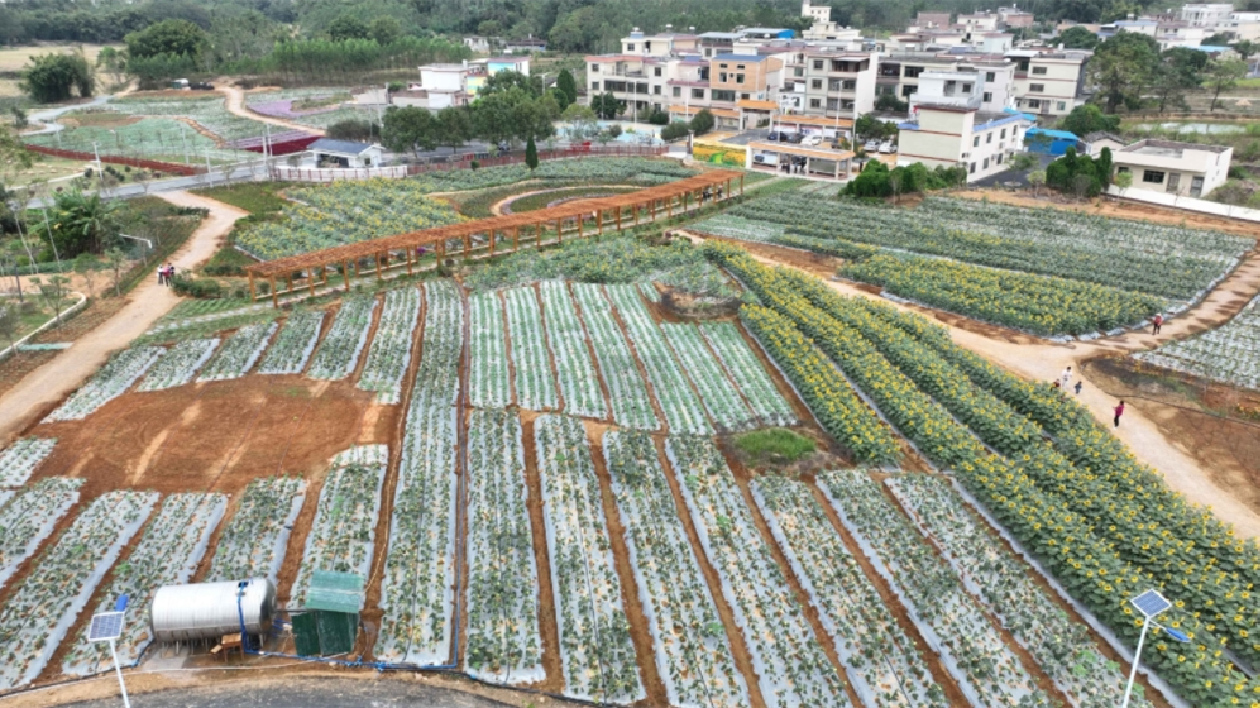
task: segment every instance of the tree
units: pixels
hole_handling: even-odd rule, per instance
[[[24,297],[22,289],[22,282],[19,267],[19,259],[21,256],[21,245],[15,240],[7,240],[0,249],[0,266],[5,270],[11,270],[13,276],[15,280],[16,291],[18,302],[24,302]]]
[[[515,89],[525,92],[529,97],[535,97],[541,93],[541,82],[535,82],[529,77],[519,72],[511,70],[505,70],[497,73],[487,78],[480,92],[481,97],[501,92],[506,92]]]
[[[1213,96],[1209,110],[1215,111],[1221,93],[1226,90],[1234,88],[1239,80],[1246,76],[1248,70],[1247,63],[1238,59],[1217,60],[1210,61],[1207,71],[1208,83],[1213,92]]]
[[[57,323],[55,327],[60,327],[59,320],[68,290],[69,278],[61,275],[52,275],[46,280],[39,278],[31,278],[31,283],[36,286],[39,292],[41,299],[45,300],[48,306],[55,311]]]
[[[569,136],[578,139],[590,138],[598,131],[597,119],[594,111],[588,106],[573,103],[563,110],[561,118],[570,124]]]
[[[122,266],[125,262],[125,255],[121,248],[114,247],[109,249],[105,253],[106,261],[113,274],[113,286],[116,296],[120,296],[120,290],[121,272]]]
[[[34,162],[31,152],[25,148],[20,140],[10,132],[7,126],[0,125],[0,171],[0,176],[13,172],[30,168]],[[0,197],[5,197],[5,191],[0,185]]]
[[[1150,82],[1159,57],[1158,44],[1154,38],[1140,33],[1121,32],[1101,43],[1089,63],[1089,82],[1098,87],[1098,97],[1105,102],[1107,113],[1114,114],[1121,104],[1134,109],[1139,105],[1142,92]]]
[[[1055,41],[1057,45],[1067,49],[1083,49],[1092,50],[1098,45],[1099,41],[1096,34],[1083,27],[1077,26],[1073,26],[1063,31]]]
[[[575,80],[571,71],[567,68],[561,70],[557,79],[556,88],[565,94],[568,100],[569,105],[577,103],[577,89]]]
[[[1100,182],[1101,189],[1105,190],[1111,182],[1112,164],[1112,153],[1110,147],[1103,147],[1100,153],[1097,163],[1097,176]]]
[[[54,254],[61,258],[72,259],[84,252],[100,253],[115,243],[121,230],[118,219],[117,203],[103,200],[98,194],[85,195],[76,191],[57,193],[54,204],[47,210],[47,219],[37,222],[32,230],[42,240],[47,240]]]
[[[707,109],[702,109],[691,119],[691,128],[697,136],[702,135],[712,130],[714,123],[713,114]]]
[[[423,107],[410,106],[406,107],[391,107],[384,113],[382,132],[382,142],[389,149],[396,152],[411,150],[417,152],[423,150],[430,151],[436,149],[439,142],[435,118],[431,112]]]
[[[51,54],[32,57],[28,66],[24,69],[21,87],[37,103],[48,103],[68,100],[72,95],[72,91],[77,92],[80,97],[91,97],[94,87],[94,80],[92,71],[83,55],[79,53],[73,54]]]
[[[393,17],[389,16],[381,16],[373,20],[369,28],[369,34],[371,38],[376,40],[382,47],[387,46],[402,36],[403,30],[401,23]]]
[[[1038,160],[1031,154],[1027,153],[1017,153],[1012,155],[1008,162],[1008,169],[1017,172],[1026,172],[1030,170],[1038,164]]]
[[[1116,186],[1122,189],[1127,189],[1131,187],[1133,182],[1133,173],[1129,171],[1124,171],[1122,172],[1118,172],[1114,177],[1114,182]]]
[[[0,305],[0,336],[4,336],[8,342],[10,347],[13,345],[18,326],[19,319],[19,306],[5,303]]]
[[[1033,187],[1034,197],[1035,199],[1037,197],[1040,186],[1044,185],[1046,181],[1046,171],[1038,170],[1029,173],[1028,178],[1029,184]]]
[[[909,110],[909,106],[908,102],[899,100],[895,94],[880,94],[877,98],[875,108],[878,111],[888,111],[898,113],[904,113]]]
[[[190,21],[179,19],[168,19],[151,25],[140,31],[127,34],[125,38],[128,56],[132,59],[155,57],[162,55],[196,57],[208,43],[208,35],[205,30]]]
[[[1060,127],[1080,137],[1099,131],[1115,131],[1119,126],[1121,117],[1104,114],[1097,105],[1089,104],[1084,104],[1074,108],[1061,122]]]
[[[1200,51],[1180,47],[1167,50],[1161,55],[1159,64],[1153,74],[1152,90],[1159,99],[1159,108],[1162,113],[1168,105],[1184,105],[1184,96],[1187,91],[1198,87],[1202,80],[1202,74],[1207,64],[1207,55]]]
[[[609,120],[613,119],[625,111],[626,106],[625,102],[617,99],[610,93],[595,94],[591,99],[590,106],[600,119]]]
[[[471,135],[471,127],[468,113],[461,108],[453,106],[441,109],[436,116],[435,130],[438,144],[448,146],[454,152],[456,148],[462,146]]]
[[[536,144],[532,134],[527,140],[526,146],[525,161],[528,168],[533,172],[537,167],[539,163]]]
[[[1260,42],[1249,40],[1239,40],[1230,47],[1245,60],[1249,59],[1251,55],[1260,52]]]
[[[353,15],[347,14],[341,14],[328,25],[327,30],[330,39],[336,42],[354,39],[367,39],[371,37],[371,29],[366,22]]]
[[[89,253],[81,253],[76,258],[74,262],[74,270],[83,280],[88,290],[88,297],[94,297],[94,282],[99,262]]]

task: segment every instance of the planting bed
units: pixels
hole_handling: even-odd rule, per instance
[[[230,337],[200,372],[196,382],[218,381],[239,378],[249,372],[260,357],[277,328],[277,324],[273,322],[244,326]]]
[[[166,352],[160,347],[139,346],[125,350],[113,356],[91,379],[60,406],[44,419],[46,423],[75,420],[82,420],[105,404],[121,395]]]
[[[306,484],[304,480],[287,477],[271,477],[255,480],[245,490],[229,523],[219,538],[205,582],[235,581],[261,577],[274,581],[284,558],[289,535],[303,503]]]
[[[417,288],[411,286],[387,292],[381,318],[376,330],[358,386],[364,390],[376,392],[376,402],[384,404],[398,404],[401,400],[402,379],[411,360],[413,335],[419,314],[421,295]]]
[[[502,301],[494,292],[485,292],[469,296],[469,349],[471,360],[469,375],[469,404],[478,407],[503,407],[512,403],[512,396]]]
[[[563,396],[565,412],[571,415],[603,419],[608,416],[608,410],[587,342],[587,335],[565,281],[547,281],[540,284],[548,341],[553,353],[560,392]]]
[[[182,386],[192,381],[197,372],[210,358],[221,341],[217,339],[193,339],[181,341],[166,351],[158,361],[148,372],[137,390],[141,392],[157,391]]]
[[[40,438],[30,437],[17,440],[0,454],[0,488],[21,486],[26,482],[39,465],[51,452],[57,438]]]
[[[612,309],[602,286],[588,283],[571,283],[572,291],[581,309],[581,317],[607,387],[613,420],[620,425],[639,430],[659,430],[660,423],[653,408],[645,382],[624,334],[612,314]]]
[[[313,357],[307,376],[314,379],[327,380],[338,380],[346,378],[354,371],[367,340],[377,302],[375,298],[355,298],[343,300],[330,329]]]
[[[514,365],[514,388],[517,406],[534,410],[553,410],[559,408],[559,401],[555,379],[551,369],[551,353],[548,347],[546,333],[543,326],[542,313],[537,294],[533,287],[520,287],[506,290],[502,293],[506,308],[511,344],[511,353]]]
[[[1137,353],[1134,358],[1147,363],[1246,388],[1260,389],[1260,296],[1247,303],[1246,307],[1228,323],[1216,329],[1182,340],[1172,341],[1155,350]]]
[[[297,374],[303,371],[318,341],[321,329],[326,313],[322,310],[295,312],[288,318],[275,341],[269,349],[259,368],[259,374]]]
[[[52,532],[57,523],[79,499],[79,489],[85,481],[81,478],[52,477],[40,481],[16,493],[7,492],[8,498],[0,504],[0,527],[4,532],[0,537],[0,588],[4,587],[22,562],[34,554],[39,546]]]

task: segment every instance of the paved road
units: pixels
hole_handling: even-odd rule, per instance
[[[415,681],[392,678],[364,679],[344,679],[296,675],[284,680],[244,681],[214,686],[184,688],[131,695],[131,704],[136,708],[239,708],[246,706],[275,708],[502,708],[509,704]],[[67,704],[76,708],[118,708],[121,701],[117,698]]]

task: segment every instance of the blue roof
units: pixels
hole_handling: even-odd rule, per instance
[[[1079,139],[1075,134],[1069,131],[1038,128],[1032,128],[1027,131],[1028,135],[1039,134],[1044,135],[1053,139],[1060,139],[1077,141]]]
[[[1199,51],[1213,53],[1222,53],[1231,49],[1232,47],[1215,45],[1202,45],[1198,47],[1194,47],[1194,49],[1198,49]]]
[[[313,151],[334,152],[358,155],[372,147],[370,144],[350,141],[321,138],[312,143],[307,150]]]
[[[757,55],[724,54],[719,54],[713,57],[715,60],[730,61],[736,61],[750,63],[755,63],[763,61],[768,57]]]

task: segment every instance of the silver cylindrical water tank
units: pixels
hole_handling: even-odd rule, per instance
[[[242,616],[248,634],[263,634],[269,631],[274,616],[276,591],[272,582],[264,578],[255,578],[251,580],[164,586],[158,589],[150,606],[150,625],[156,641],[175,641],[204,638],[218,638],[226,634],[239,633]]]

